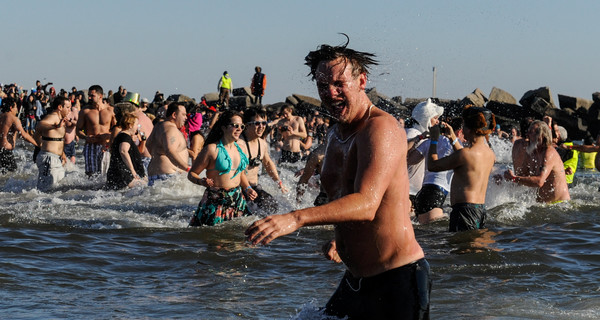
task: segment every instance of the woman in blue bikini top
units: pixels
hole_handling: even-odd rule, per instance
[[[228,190],[241,186],[247,197],[253,200],[257,194],[250,186],[245,175],[245,170],[248,165],[248,158],[236,142],[239,138],[245,127],[240,114],[232,111],[226,111],[220,115],[206,139],[205,145],[193,163],[188,175],[188,179],[193,183],[210,188],[223,189]],[[206,178],[201,178],[200,175],[206,169]]]

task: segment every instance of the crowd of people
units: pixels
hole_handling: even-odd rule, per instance
[[[53,96],[48,92],[56,92],[38,83],[38,89],[29,95],[15,84],[2,86],[2,146],[0,167],[3,173],[17,170],[17,163],[12,153],[19,135],[34,146],[33,158],[39,169],[37,186],[40,191],[51,192],[65,176],[65,163],[83,161],[86,175],[92,178],[104,178],[104,188],[115,190],[143,185],[153,186],[157,181],[166,180],[178,174],[188,174],[190,181],[208,187],[206,196],[220,194],[216,190],[244,186],[240,199],[244,199],[256,194],[250,203],[258,209],[273,211],[277,209],[277,201],[259,185],[260,167],[276,182],[282,192],[287,193],[288,189],[279,177],[278,166],[284,163],[298,164],[309,155],[316,145],[324,143],[329,121],[316,111],[295,116],[293,107],[286,105],[279,110],[268,110],[259,105],[236,111],[221,102],[210,106],[204,98],[198,103],[167,101],[159,90],[152,102],[121,86],[114,92],[105,93],[101,86],[93,85],[82,92],[73,87],[71,93],[63,90]],[[227,163],[243,164],[242,159],[250,160],[239,177],[243,179],[233,181],[218,179],[227,176],[224,171],[214,171]],[[226,140],[239,147],[244,157],[234,157],[238,152],[216,153],[213,161],[206,158],[208,150],[218,151],[229,145]],[[240,124],[234,127],[230,126],[230,112],[239,111]],[[32,119],[26,111],[30,106],[41,115]],[[212,224],[234,218],[235,214],[222,219],[204,219]],[[252,79],[261,79],[266,85],[266,76],[260,74]],[[205,169],[207,178],[200,180],[199,175]],[[240,212],[249,213],[242,204]],[[199,209],[208,205],[204,202],[199,205]],[[275,157],[271,157],[272,149]]]
[[[105,189],[120,189],[157,183],[184,174],[191,183],[206,187],[189,226],[212,225],[250,214],[258,208],[270,213],[277,212],[278,202],[261,186],[259,176],[264,173],[276,183],[283,194],[290,190],[280,178],[280,166],[298,169],[297,200],[301,201],[307,188],[319,188],[319,195],[311,207],[282,214],[269,215],[252,223],[246,231],[247,240],[254,244],[266,244],[303,226],[335,225],[335,238],[324,245],[324,254],[330,260],[345,263],[348,269],[338,288],[326,306],[325,313],[337,316],[376,318],[404,317],[425,319],[429,317],[430,270],[423,251],[415,238],[413,223],[427,224],[444,218],[443,205],[450,194],[449,231],[454,232],[486,228],[486,192],[496,158],[489,139],[493,134],[512,143],[513,168],[490,180],[499,183],[513,183],[537,189],[537,202],[556,203],[570,200],[569,187],[576,169],[578,152],[600,152],[600,137],[595,145],[575,145],[567,140],[568,133],[546,116],[543,120],[524,119],[520,128],[510,127],[503,131],[487,108],[466,106],[459,118],[443,118],[444,108],[427,99],[412,110],[412,128],[403,128],[405,123],[373,105],[365,92],[369,67],[377,63],[372,54],[338,46],[322,45],[305,57],[324,107],[330,114],[326,117],[314,111],[299,114],[290,104],[276,110],[266,110],[260,104],[267,80],[258,66],[251,87],[259,106],[238,110],[229,107],[229,95],[233,85],[226,71],[217,85],[220,91],[219,104],[166,101],[162,93],[157,92],[152,103],[121,87],[115,92],[105,93],[100,85],[91,85],[85,93],[74,88],[69,92],[38,84],[30,94],[14,85],[3,86],[0,122],[0,167],[4,175],[17,169],[13,153],[18,135],[35,147],[33,154],[39,171],[37,187],[42,191],[51,191],[65,176],[64,164],[68,161],[74,163],[82,156],[88,177],[105,176]],[[316,184],[312,178],[318,174],[321,178]]]

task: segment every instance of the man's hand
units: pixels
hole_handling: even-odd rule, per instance
[[[336,244],[335,240],[331,240],[323,245],[322,248],[324,256],[329,260],[333,261],[337,263],[341,263],[342,261],[337,251]]]
[[[504,178],[509,181],[513,181],[514,180],[516,176],[514,174],[512,170],[509,169],[504,172]]]
[[[298,221],[293,213],[287,213],[289,214],[273,215],[254,222],[245,232],[248,241],[255,245],[261,243],[265,245],[277,238],[281,236],[289,234],[301,227],[298,223]]]

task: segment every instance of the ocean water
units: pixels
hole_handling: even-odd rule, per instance
[[[0,319],[324,319],[319,310],[333,293],[344,271],[344,266],[323,259],[320,248],[322,244],[333,237],[331,226],[304,228],[267,246],[252,246],[244,241],[244,231],[257,217],[246,217],[214,227],[187,228],[187,224],[201,197],[204,188],[189,183],[183,176],[148,187],[119,191],[102,191],[100,180],[88,180],[83,172],[83,158],[70,168],[58,191],[43,194],[34,188],[38,169],[29,160],[32,151],[21,146],[16,152],[20,166],[16,173],[0,177]],[[508,184],[490,184],[486,199],[489,215],[488,230],[453,234],[446,232],[447,220],[424,226],[415,225],[416,235],[431,265],[433,281],[431,313],[433,319],[600,319],[600,176],[597,172],[580,170],[576,173],[576,183],[571,189],[572,202],[555,205],[535,204],[533,190]],[[310,206],[318,191],[309,189],[302,203],[296,204],[294,193],[282,195],[269,177],[260,179],[266,190],[277,196],[279,212]],[[510,165],[510,145],[500,141],[492,141],[498,160],[497,173]],[[289,190],[295,190],[294,167],[281,168],[281,175]]]

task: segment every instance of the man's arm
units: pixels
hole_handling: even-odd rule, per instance
[[[357,160],[357,170],[354,179],[354,192],[321,206],[308,208],[281,215],[274,215],[255,222],[246,230],[247,239],[254,244],[262,243],[267,244],[278,237],[288,234],[303,226],[333,224],[354,221],[370,221],[374,219],[382,198],[392,179],[396,178],[398,166],[406,155],[406,137],[404,131],[399,129],[394,118],[389,117],[377,117],[370,120],[370,124],[356,138],[356,154],[361,155]]]
[[[463,164],[464,160],[463,152],[458,152],[460,150],[440,159],[438,159],[437,148],[439,138],[440,136],[439,127],[437,125],[431,128],[431,134],[430,139],[431,139],[428,151],[428,170],[432,172],[437,172],[455,169],[456,168]],[[450,135],[457,139],[452,130]],[[456,139],[454,144],[459,144]]]
[[[84,109],[81,109],[79,113],[76,126],[76,135],[82,139],[86,140],[87,139],[87,135],[84,133],[85,127],[85,118]]]
[[[552,171],[553,167],[553,161],[554,155],[549,147],[546,151],[540,174],[536,176],[522,176],[516,175],[510,170],[505,171],[505,177],[510,180],[516,183],[530,187],[534,187],[541,188],[545,184],[548,177]],[[562,164],[562,161],[559,162]]]
[[[16,131],[19,132],[24,139],[29,142],[33,145],[37,147],[39,145],[38,144],[35,139],[24,130],[22,126],[21,121],[17,118],[15,116],[15,120],[14,123]]]

